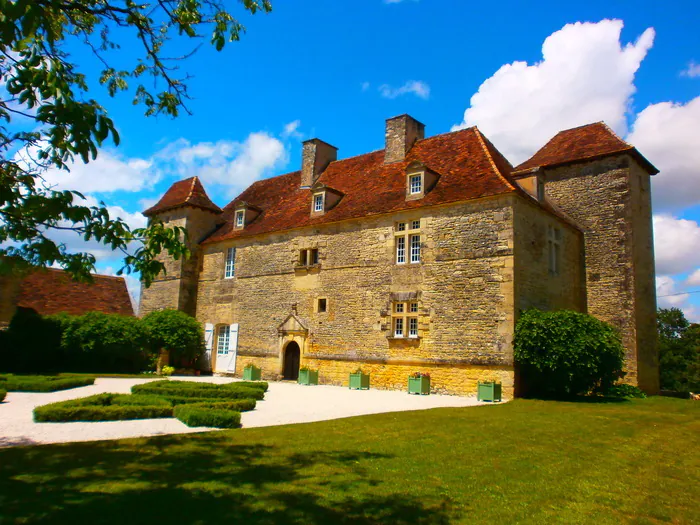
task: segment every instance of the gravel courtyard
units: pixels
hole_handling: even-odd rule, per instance
[[[85,397],[100,393],[129,393],[132,386],[148,382],[153,379],[131,379],[97,378],[94,385],[51,393],[9,392],[4,402],[0,404],[0,447],[23,445],[83,441],[89,441],[135,437],[200,432],[214,429],[188,427],[175,418],[100,422],[33,423],[32,411],[35,407],[54,402]],[[466,407],[480,404],[475,397],[464,397],[437,395],[422,396],[410,395],[402,391],[388,391],[376,390],[354,391],[344,387],[320,385],[316,386],[305,386],[284,382],[270,382],[264,401],[259,401],[255,411],[242,413],[242,427],[258,427],[320,421],[369,414],[447,407]],[[210,377],[202,378],[181,378],[176,379],[222,383],[235,381],[229,378]]]

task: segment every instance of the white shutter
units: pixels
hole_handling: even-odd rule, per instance
[[[214,336],[214,325],[210,323],[205,323],[204,337],[205,339],[205,351],[200,360],[200,367],[204,370],[208,371],[212,369],[212,352]]]
[[[229,345],[230,359],[227,371],[230,372],[235,372],[236,368],[236,363],[238,343],[239,328],[239,324],[235,323],[230,325],[230,334]]]

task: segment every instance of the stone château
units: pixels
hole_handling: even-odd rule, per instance
[[[347,385],[348,374],[359,368],[371,374],[372,387],[402,389],[413,371],[430,372],[434,391],[463,394],[474,393],[478,380],[499,379],[510,394],[516,384],[512,340],[518,313],[528,308],[586,311],[619,329],[626,351],[626,380],[652,393],[658,390],[655,287],[650,178],[659,171],[632,146],[620,139],[602,122],[560,132],[531,158],[515,168],[476,127],[425,138],[424,125],[406,114],[386,120],[384,149],[340,160],[335,147],[316,138],[303,143],[301,170],[256,182],[222,209],[211,201],[197,177],[176,182],[144,215],[186,228],[192,257],[184,261],[166,260],[167,272],[142,293],[140,315],[162,308],[178,308],[196,317],[205,327],[208,351],[201,365],[216,372],[241,374],[247,363],[258,365],[266,378],[296,378],[300,365],[319,370],[320,383]]]

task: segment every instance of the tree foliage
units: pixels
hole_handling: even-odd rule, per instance
[[[662,389],[683,392],[700,390],[700,324],[690,324],[680,309],[676,308],[659,309],[657,317],[659,344],[660,383]]]
[[[201,325],[193,318],[181,311],[167,309],[149,313],[141,321],[145,331],[149,346],[152,352],[156,353],[163,349],[169,352],[171,361],[180,364],[193,361],[204,352],[204,336]]]
[[[96,158],[100,147],[108,141],[118,144],[119,138],[114,121],[98,101],[88,97],[88,87],[97,80],[111,96],[130,91],[134,105],[143,105],[146,116],[161,115],[176,117],[182,110],[187,111],[187,76],[179,76],[178,65],[206,39],[219,51],[228,42],[238,40],[245,28],[218,0],[0,0],[0,272],[20,267],[60,265],[76,277],[89,280],[96,261],[92,254],[83,252],[73,253],[62,243],[53,240],[52,231],[69,230],[124,254],[124,263],[119,273],[139,271],[146,286],[165,267],[156,257],[163,249],[176,259],[188,256],[181,228],[166,228],[158,222],[132,231],[124,221],[110,216],[104,204],[85,206],[78,191],[59,191],[49,186],[42,174],[48,169],[68,170],[71,162],[77,160],[87,163]],[[76,46],[92,53],[103,67],[97,79],[91,79],[81,72],[70,53]],[[241,0],[243,11],[251,13],[271,11],[269,0]],[[137,55],[128,67],[122,67],[131,53],[120,53],[120,42],[137,42]],[[184,53],[170,55],[184,41],[193,41],[194,49]]]
[[[613,327],[589,315],[566,310],[549,312],[532,309],[522,313],[516,326],[514,338],[514,356],[528,395],[557,398],[563,398],[588,393],[594,390],[608,391],[622,375],[624,352],[619,335]]]

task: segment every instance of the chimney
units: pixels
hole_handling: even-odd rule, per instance
[[[321,174],[331,162],[337,160],[337,148],[319,139],[311,139],[303,142],[302,157],[301,188],[310,188],[317,180]]]
[[[424,138],[425,125],[414,119],[408,115],[404,114],[386,120],[385,137],[385,158],[384,163],[387,164],[404,160],[408,152],[416,141]]]

